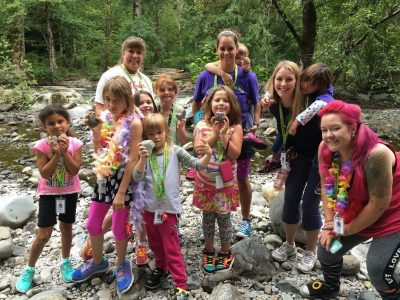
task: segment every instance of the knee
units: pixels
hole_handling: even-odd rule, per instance
[[[72,235],[72,224],[71,224],[60,222],[59,225],[60,231],[62,236],[63,235]]]
[[[103,233],[102,232],[101,224],[97,223],[99,222],[94,222],[93,220],[89,219],[88,218],[86,227],[88,232],[91,236],[97,236]]]
[[[120,241],[126,239],[127,237],[127,233],[125,228],[120,226],[115,226],[111,228],[113,229],[112,230],[113,234],[116,241]]]
[[[52,228],[48,229],[39,229],[38,233],[36,238],[38,242],[42,244],[46,244],[49,240],[51,238],[52,232]]]

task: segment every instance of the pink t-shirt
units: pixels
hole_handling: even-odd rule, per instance
[[[45,178],[41,177],[37,189],[37,193],[40,195],[49,195],[70,194],[78,192],[81,190],[80,183],[78,176],[76,175],[73,176],[69,175],[62,158],[60,158],[57,164],[57,166],[50,178]],[[36,142],[36,143],[32,148],[32,153],[41,152],[51,159],[52,153],[50,146],[48,145],[47,138],[44,138]],[[76,150],[82,147],[83,143],[78,139],[73,137],[69,137],[69,144],[68,151],[72,157],[75,154]]]

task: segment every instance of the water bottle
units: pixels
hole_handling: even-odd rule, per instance
[[[284,164],[286,165],[282,165],[282,166],[278,173],[273,185],[274,189],[279,191],[282,190],[283,186],[290,171],[290,168],[289,163]]]

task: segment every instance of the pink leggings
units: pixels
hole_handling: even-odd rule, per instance
[[[102,224],[106,214],[110,208],[110,204],[92,201],[89,212],[89,214],[86,225],[88,233],[93,236],[97,236],[103,234],[102,228]],[[112,217],[112,232],[116,241],[123,240],[127,238],[127,233],[125,228],[127,219],[129,214],[130,206],[125,206],[123,210],[119,211],[113,210]]]

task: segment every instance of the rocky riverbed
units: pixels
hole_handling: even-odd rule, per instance
[[[181,195],[185,211],[180,220],[180,231],[183,235],[183,243],[182,250],[185,260],[191,294],[194,299],[302,299],[298,289],[302,284],[318,277],[320,273],[319,264],[311,274],[301,274],[295,267],[303,252],[301,232],[298,237],[298,256],[282,264],[272,261],[270,252],[282,243],[282,239],[273,229],[280,233],[281,225],[279,219],[282,195],[273,191],[271,187],[275,174],[260,175],[256,172],[264,158],[265,153],[258,153],[253,164],[253,171],[250,179],[253,189],[252,222],[254,233],[251,238],[240,241],[235,240],[233,247],[237,260],[232,271],[225,274],[205,276],[200,269],[200,260],[203,247],[200,237],[201,215],[200,211],[191,205],[193,183],[182,178]],[[60,231],[56,225],[52,238],[39,258],[33,287],[25,296],[15,291],[15,281],[21,270],[26,264],[28,251],[34,238],[37,220],[37,202],[35,191],[38,176],[33,155],[28,152],[32,142],[40,137],[35,118],[36,113],[32,111],[21,112],[11,111],[0,115],[0,203],[9,203],[18,198],[20,204],[13,209],[28,209],[32,204],[32,210],[21,225],[9,225],[0,227],[0,245],[8,245],[0,250],[0,256],[9,248],[9,255],[0,262],[0,299],[118,299],[111,267],[109,273],[80,284],[66,284],[60,279],[58,264],[60,257]],[[92,151],[88,139],[88,129],[81,124],[81,117],[91,106],[81,101],[71,112],[73,116],[72,126],[78,138],[84,141],[83,167],[80,172],[82,187],[74,232],[72,259],[74,266],[78,266],[81,261],[79,251],[85,236],[85,221],[89,207],[93,176],[90,165]],[[345,259],[345,275],[342,280],[340,299],[380,299],[369,281],[365,266],[365,257],[368,247],[367,243],[354,249]],[[380,135],[398,143],[399,139],[400,125],[399,119],[400,109],[377,110],[366,110],[364,118]],[[122,299],[169,299],[173,292],[173,284],[170,280],[163,285],[161,289],[154,292],[147,292],[143,285],[144,279],[149,270],[134,267],[135,283],[131,289]],[[259,134],[271,140],[274,133],[274,121],[268,117],[263,119]],[[112,235],[108,232],[104,249],[110,259],[110,265],[113,266],[116,259]],[[13,216],[3,216],[8,213],[14,214],[3,207],[0,213],[0,224]],[[240,218],[240,212],[233,213],[233,224],[238,225]],[[129,258],[133,259],[133,243],[129,244]],[[150,268],[155,264],[151,260]]]

